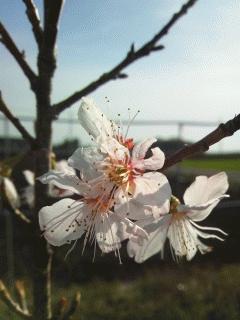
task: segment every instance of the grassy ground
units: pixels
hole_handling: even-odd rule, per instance
[[[183,161],[181,165],[183,168],[210,169],[218,170],[231,171],[240,171],[240,159],[210,159],[206,158],[208,159],[191,159]]]
[[[240,265],[235,264],[218,267],[201,265],[193,266],[184,264],[172,267],[156,268],[151,269],[135,279],[124,281],[105,281],[97,279],[92,279],[92,281],[78,286],[72,285],[66,288],[60,287],[53,289],[57,293],[53,300],[57,301],[61,296],[71,296],[75,291],[80,289],[82,295],[81,306],[79,312],[73,319],[74,320],[143,320],[147,319],[166,320],[240,320]],[[20,320],[8,313],[2,303],[0,305],[0,319]]]

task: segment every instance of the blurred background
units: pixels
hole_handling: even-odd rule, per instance
[[[210,175],[223,170],[227,172],[230,184],[229,199],[222,201],[203,224],[221,228],[229,234],[224,242],[208,241],[214,248],[213,252],[203,256],[197,255],[192,262],[181,261],[175,264],[168,249],[163,262],[158,254],[139,266],[127,257],[124,243],[121,252],[123,264],[112,254],[101,256],[99,252],[93,263],[93,248],[89,246],[82,257],[82,245],[81,240],[68,258],[63,259],[70,247],[66,246],[55,249],[53,270],[54,288],[54,302],[64,296],[68,298],[78,289],[82,295],[80,311],[73,319],[112,319],[211,320],[240,320],[240,164],[239,131],[234,136],[223,140],[205,154],[188,159],[168,170],[167,174],[174,194],[180,198],[188,185],[200,174]],[[166,49],[137,62],[126,70],[129,77],[123,80],[114,81],[97,90],[92,96],[108,117],[120,121],[124,131],[130,118],[140,109],[140,113],[130,128],[129,136],[137,140],[150,136],[157,136],[159,145],[168,155],[189,143],[196,142],[218,126],[220,122],[225,122],[239,113],[240,47],[238,39],[240,31],[239,15],[240,11],[240,1],[202,0],[179,22],[161,43]],[[57,102],[84,86],[115,65],[124,57],[132,42],[138,47],[153,36],[180,6],[182,1],[151,0],[91,1],[70,0],[66,2],[62,16],[58,42],[58,66],[53,88],[53,102]],[[16,279],[24,280],[28,297],[31,304],[31,289],[29,279],[31,240],[27,227],[14,217],[10,208],[4,208],[1,201],[0,226],[0,275],[14,291],[14,283]],[[33,96],[29,90],[27,82],[7,52],[0,45],[0,87],[9,106],[30,132],[34,131],[35,106]],[[23,170],[32,168],[31,154],[16,131],[4,116],[0,115],[0,163],[12,161],[8,159],[22,158],[14,168],[12,178],[20,193],[28,184],[22,174]],[[54,152],[57,160],[67,159],[77,147],[89,145],[90,139],[77,122],[78,103],[55,120],[53,135]],[[17,0],[1,3],[1,18],[15,39],[20,48],[24,48],[27,60],[35,67],[36,63],[36,51],[22,3]],[[0,302],[0,319],[18,320]],[[31,216],[31,210],[24,203],[21,209]],[[35,1],[42,15],[42,1]]]

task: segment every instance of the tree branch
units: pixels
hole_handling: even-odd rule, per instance
[[[125,58],[117,65],[114,68],[100,76],[99,78],[91,83],[81,90],[76,92],[64,100],[56,104],[52,107],[53,116],[55,117],[63,111],[79,100],[84,96],[89,94],[104,84],[111,80],[114,80],[118,78],[123,78],[121,75],[121,71],[131,64],[137,60],[150,54],[153,52],[158,51],[164,49],[164,46],[158,44],[159,40],[163,38],[167,34],[171,28],[182,16],[186,14],[189,9],[198,1],[196,0],[190,0],[185,3],[177,13],[175,13],[166,25],[149,41],[136,51],[134,47],[134,44],[132,44],[130,49]]]
[[[22,0],[24,3],[26,7],[26,13],[29,20],[32,26],[33,33],[35,38],[38,45],[39,47],[41,44],[43,35],[43,31],[40,24],[40,19],[39,15],[38,10],[33,1],[34,0]]]
[[[54,49],[55,46],[58,29],[58,24],[62,7],[64,2],[64,0],[56,0],[54,1],[44,0],[44,38],[45,42],[51,50]]]
[[[29,143],[31,147],[34,147],[36,145],[36,141],[24,127],[19,120],[19,119],[14,116],[9,109],[5,103],[2,97],[1,90],[0,93],[0,110],[6,117],[15,127],[20,133],[25,140]]]
[[[22,317],[24,319],[32,319],[32,317],[30,313],[26,311],[23,311],[19,304],[14,301],[9,292],[2,281],[0,279],[0,299],[8,306],[10,310]]]
[[[34,92],[36,90],[37,78],[36,74],[34,72],[25,60],[24,51],[22,52],[20,51],[8,32],[2,23],[0,21],[0,42],[2,42],[7,49],[12,55],[13,56],[28,79],[30,83],[32,91],[33,90]]]
[[[163,171],[172,166],[186,158],[198,153],[206,152],[209,148],[212,145],[218,142],[224,138],[233,135],[236,131],[240,130],[240,114],[237,115],[237,116],[223,124],[220,124],[218,128],[214,130],[206,136],[197,142],[191,145],[188,145],[184,147],[178,151],[172,154],[171,156],[167,157],[163,168],[160,170]]]
[[[39,72],[44,75],[46,74],[50,79],[53,74],[56,67],[55,51],[55,47],[58,30],[58,24],[62,7],[65,0],[53,0],[55,1],[44,0],[44,21],[43,40],[42,45],[40,49],[38,60],[38,64]]]

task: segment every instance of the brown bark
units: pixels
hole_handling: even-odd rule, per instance
[[[196,154],[201,153],[208,151],[211,146],[217,143],[223,139],[232,135],[237,131],[240,130],[240,114],[239,114],[230,120],[225,123],[220,124],[216,129],[211,132],[206,136],[200,140],[193,144],[186,146],[174,153],[168,157],[166,159],[164,166],[160,171],[164,171],[166,169],[187,158]]]
[[[31,24],[33,33],[35,38],[38,45],[39,46],[41,45],[43,33],[39,16],[38,10],[33,1],[34,0],[22,0],[24,3],[26,7],[26,14]]]
[[[56,67],[55,46],[58,28],[58,22],[61,10],[63,4],[63,0],[56,0],[54,1],[44,0],[44,24],[43,37],[39,51],[38,58],[38,83],[36,92],[37,110],[37,118],[35,126],[37,144],[38,148],[36,152],[35,169],[35,176],[38,177],[50,170],[50,157],[52,149],[52,127],[51,104],[51,99],[52,79]],[[38,220],[38,213],[41,208],[48,204],[48,186],[42,184],[36,180],[35,189],[35,201],[34,224],[34,233],[33,254],[34,264],[33,287],[33,297],[34,301],[33,310],[33,318],[36,320],[46,320],[51,319],[52,314],[51,307],[51,277],[52,255],[52,251],[50,247],[40,235]]]
[[[40,234],[38,222],[38,213],[41,208],[47,204],[48,186],[36,181],[35,186],[34,234],[33,253],[34,264],[33,283],[33,297],[34,301],[33,318],[37,320],[46,320],[51,318],[51,274],[52,252],[45,240]],[[51,100],[50,101],[51,89],[51,78],[53,73],[49,71],[49,61],[45,59],[44,51],[44,47],[42,52],[40,49],[38,60],[39,75],[38,84],[38,89],[36,94],[37,104],[37,119],[35,125],[36,137],[38,148],[36,151],[35,162],[35,177],[38,177],[50,170],[50,161],[52,134],[52,120],[50,116]]]
[[[38,212],[43,206],[47,204],[47,186],[40,183],[41,182],[36,181],[35,188],[35,205],[34,220],[33,249],[33,260],[34,264],[33,277],[33,318],[37,320],[46,320],[51,318],[51,272],[52,252],[45,240],[40,234],[38,222]],[[37,150],[35,160],[35,176],[37,177],[48,171],[50,167],[51,137],[51,122],[46,115],[46,108],[41,107],[42,113],[39,111],[38,120],[36,124],[36,131],[37,139],[40,144],[40,148]]]

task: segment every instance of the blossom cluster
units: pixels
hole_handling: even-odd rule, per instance
[[[175,259],[185,256],[187,260],[191,260],[198,250],[202,253],[210,252],[211,248],[199,239],[215,238],[223,241],[222,235],[227,235],[221,229],[201,226],[197,223],[206,218],[223,197],[227,197],[228,182],[226,174],[222,172],[211,177],[198,176],[185,192],[183,197],[184,203],[180,202],[172,193],[168,179],[161,171],[165,161],[165,156],[159,147],[151,147],[157,139],[148,138],[138,144],[121,131],[121,127],[104,115],[89,98],[83,98],[78,114],[79,120],[82,126],[92,138],[94,145],[86,148],[78,148],[68,160],[69,169],[59,170],[52,170],[38,178],[42,183],[49,184],[67,192],[68,197],[63,198],[50,206],[43,207],[39,213],[39,223],[44,236],[49,243],[54,246],[60,246],[70,242],[75,245],[79,238],[83,238],[83,251],[88,242],[94,245],[94,256],[97,245],[103,253],[115,252],[121,262],[119,250],[123,241],[127,240],[127,253],[139,264],[160,251],[163,255],[165,242],[168,238],[172,254]],[[148,150],[152,152],[147,158]]]

